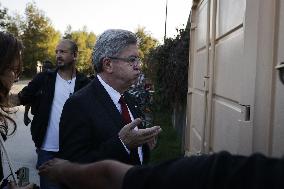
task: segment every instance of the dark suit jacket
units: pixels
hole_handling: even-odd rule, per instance
[[[114,159],[126,163],[130,163],[129,155],[118,137],[118,133],[123,126],[124,126],[121,115],[107,92],[96,77],[90,84],[67,100],[64,106],[61,117],[60,126],[60,144],[58,157],[69,160],[74,162],[87,163],[105,159]],[[128,94],[125,98],[127,104],[134,118],[141,117],[138,113],[139,112],[136,105],[135,107]],[[149,158],[149,148],[147,144],[142,146],[143,154],[143,163],[147,162]]]
[[[58,69],[53,71],[42,72],[38,74],[30,81],[28,85],[21,90],[18,95],[21,105],[36,104],[37,107],[35,112],[33,112],[34,114],[33,120],[31,124],[31,135],[36,147],[39,148],[41,147],[47,130],[52,104],[54,96],[55,89],[55,85],[57,73]],[[76,78],[74,92],[75,92],[87,85],[90,81],[86,76],[81,73],[76,72]]]

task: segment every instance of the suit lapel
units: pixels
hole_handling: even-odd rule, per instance
[[[109,115],[111,120],[112,119],[115,123],[115,124],[119,129],[123,127],[123,121],[120,113],[117,109],[111,98],[105,89],[100,82],[96,76],[91,83],[92,87],[93,87],[95,96],[96,96],[101,103],[103,108],[105,108],[106,111]]]
[[[120,129],[124,126],[121,114],[120,113],[117,109],[111,98],[105,89],[100,82],[96,76],[91,82],[91,85],[93,89],[93,93],[98,100],[102,105],[102,106],[110,116],[109,118],[113,120],[116,126]],[[125,93],[124,96],[125,96],[125,100],[134,118],[134,119],[140,117],[137,108],[134,103],[129,96],[129,94]],[[145,145],[142,145],[143,157],[143,164],[147,162],[149,158],[149,148],[147,144],[143,144]],[[142,124],[141,124],[137,126],[140,128],[143,128]]]
[[[76,70],[76,77],[74,91],[75,92],[82,88],[82,87],[87,85],[87,83],[89,83],[85,75],[81,73]]]
[[[135,119],[139,117],[140,117],[137,112],[136,108],[138,107],[134,105],[133,101],[132,101],[127,93],[124,93],[125,100],[128,106],[128,107],[130,110],[134,118]]]
[[[126,104],[127,102],[128,107],[130,110],[132,114],[134,119],[138,118],[142,118],[141,114],[139,112],[141,111],[139,111],[137,106],[131,98],[127,92],[124,93]],[[144,128],[142,124],[139,124],[138,127],[140,129]]]
[[[78,73],[77,69],[76,72],[76,78],[75,83],[74,92],[78,91],[81,87],[82,79],[82,77],[80,73]]]

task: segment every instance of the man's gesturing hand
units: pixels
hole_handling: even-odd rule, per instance
[[[142,122],[142,121],[139,117],[132,122],[124,126],[120,131],[118,135],[119,135],[119,137],[129,150],[137,147],[152,140],[162,131],[160,127],[161,126],[154,126],[149,128],[141,129],[136,129],[134,128]]]

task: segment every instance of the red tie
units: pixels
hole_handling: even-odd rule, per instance
[[[131,118],[129,113],[128,108],[124,99],[122,95],[119,100],[119,102],[121,106],[121,114],[123,118],[123,121],[125,125],[131,122]]]
[[[122,95],[119,100],[119,102],[121,106],[121,113],[123,120],[123,122],[125,125],[131,122],[132,121],[129,113],[128,108],[124,99]],[[131,150],[130,151],[130,163],[134,165],[135,164],[141,164],[140,161],[138,153],[138,148],[136,148]]]

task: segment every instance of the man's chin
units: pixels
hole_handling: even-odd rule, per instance
[[[135,77],[132,81],[132,85],[137,83],[138,81],[138,77]]]
[[[140,71],[135,74],[136,80],[138,79],[141,73]]]
[[[59,63],[58,65],[57,63],[57,68],[60,68],[58,69],[63,68],[65,67],[65,64],[63,63]]]

